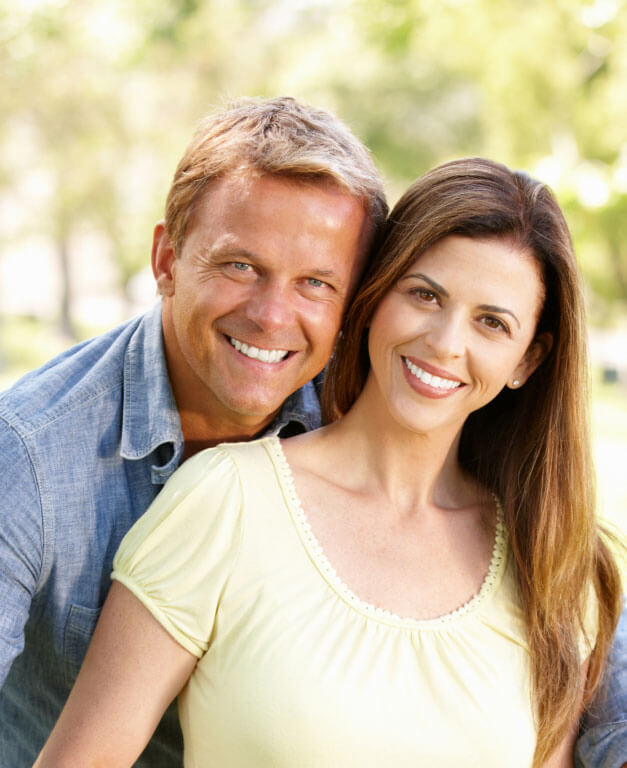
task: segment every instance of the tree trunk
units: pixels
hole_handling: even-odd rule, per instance
[[[69,253],[69,239],[66,233],[60,235],[57,241],[57,251],[58,261],[61,279],[61,295],[59,313],[59,327],[61,332],[66,336],[74,341],[77,341],[77,334],[72,321],[71,311],[72,299],[73,295]]]

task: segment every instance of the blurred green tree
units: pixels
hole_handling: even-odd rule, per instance
[[[65,285],[59,314],[62,327],[72,332],[71,256],[78,233],[90,228],[104,241],[118,273],[120,295],[127,297],[132,277],[148,263],[151,227],[161,215],[170,177],[193,124],[216,104],[237,96],[288,93],[336,111],[369,146],[388,181],[392,202],[409,182],[437,162],[467,154],[483,154],[540,176],[552,185],[566,208],[591,289],[600,297],[598,320],[627,304],[627,156],[625,83],[627,79],[627,8],[624,0],[442,0],[436,5],[425,0],[165,0],[107,0],[31,0],[19,5],[0,0],[0,63],[3,73],[0,107],[0,200],[11,200],[19,215],[0,217],[1,249],[35,231],[54,242]],[[45,191],[33,195],[32,176]]]

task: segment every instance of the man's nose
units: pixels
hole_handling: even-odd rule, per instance
[[[246,302],[245,307],[246,316],[261,330],[270,331],[283,328],[293,320],[294,312],[293,302],[288,287],[277,282],[269,280],[256,284]]]

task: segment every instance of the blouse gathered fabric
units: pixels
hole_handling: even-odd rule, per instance
[[[529,768],[536,740],[528,680],[528,649],[525,629],[500,514],[490,569],[479,592],[462,608],[430,621],[401,618],[361,601],[341,582],[315,539],[295,491],[292,475],[278,438],[270,437],[250,443],[225,444],[198,454],[180,468],[150,508],[126,536],[115,559],[113,577],[130,589],[178,643],[200,659],[178,701],[185,746],[185,768],[378,768],[382,766],[452,768],[459,766]]]

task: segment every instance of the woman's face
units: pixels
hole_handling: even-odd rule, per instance
[[[374,387],[396,420],[414,431],[427,432],[443,427],[460,429],[468,415],[490,401],[507,385],[517,380],[522,387],[550,348],[550,334],[533,339],[544,296],[544,288],[537,262],[529,252],[519,250],[506,239],[482,240],[459,236],[447,236],[423,253],[382,300],[372,318],[369,334],[370,373],[366,389]]]

